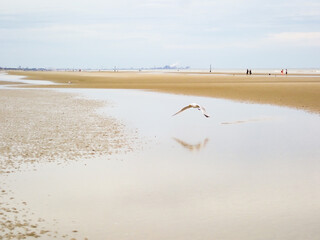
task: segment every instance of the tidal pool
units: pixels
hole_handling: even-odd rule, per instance
[[[160,239],[185,240],[190,239],[256,239],[319,239],[320,229],[320,116],[298,110],[268,105],[249,104],[217,99],[179,95],[173,95],[142,91],[124,90],[64,89],[56,91],[75,93],[82,97],[109,102],[106,107],[96,110],[101,114],[118,118],[131,129],[136,129],[145,142],[139,150],[123,155],[119,154],[75,162],[60,166],[49,164],[39,166],[37,171],[26,171],[16,173],[7,177],[16,199],[24,199],[35,215],[54,220],[55,227],[60,233],[74,228],[80,239]],[[175,112],[193,101],[205,106],[211,118],[206,118],[197,110],[191,109],[172,117]]]
[[[10,75],[9,74],[0,72],[0,81],[11,82],[13,83],[9,85],[0,85],[0,89],[10,88],[14,87],[18,87],[20,84],[24,84],[45,85],[53,85],[57,84],[50,81],[42,80],[31,80],[25,79],[25,77],[24,76]]]

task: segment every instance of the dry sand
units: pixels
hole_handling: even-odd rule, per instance
[[[99,115],[94,111],[103,103],[76,98],[72,95],[49,90],[5,89],[0,91],[0,180],[1,184],[0,195],[0,239],[24,239],[28,237],[36,238],[41,236],[45,239],[56,237],[60,239],[73,236],[72,230],[69,235],[59,234],[52,229],[47,229],[44,224],[45,219],[38,216],[36,221],[32,212],[23,199],[14,199],[12,191],[6,181],[6,176],[22,169],[35,169],[39,163],[53,162],[58,165],[69,161],[102,155],[107,157],[116,152],[125,152],[130,151],[137,141],[137,134],[126,129],[124,125],[112,118],[105,118]]]
[[[265,75],[259,74],[250,76],[229,74],[224,75],[216,74],[174,73],[123,72],[22,72],[16,71],[9,74],[28,76],[27,79],[42,80],[48,80],[65,84],[58,87],[86,88],[106,88],[129,89],[141,89],[179,94],[183,94],[199,96],[204,96],[267,104],[271,104],[285,106],[302,109],[313,112],[320,113],[320,75],[309,76],[303,75],[298,75],[294,77],[277,75]],[[42,86],[40,87],[57,87],[58,86]],[[66,83],[71,82],[71,84]]]

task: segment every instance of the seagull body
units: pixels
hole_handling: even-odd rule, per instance
[[[200,105],[195,103],[193,103],[189,104],[188,106],[186,106],[176,113],[171,116],[174,116],[190,108],[195,108],[201,111],[204,115],[204,116],[208,118],[209,117],[210,117],[206,112],[205,108],[201,106]]]

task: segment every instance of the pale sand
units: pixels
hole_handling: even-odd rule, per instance
[[[0,175],[1,182],[0,199],[0,239],[23,239],[27,237],[52,236],[56,236],[61,239],[62,235],[54,233],[54,229],[48,229],[43,226],[45,219],[31,220],[32,213],[23,200],[15,200],[10,189],[6,182],[6,175],[13,173],[21,169],[36,169],[39,163],[53,162],[59,164],[74,160],[93,157],[102,155],[107,157],[116,152],[130,152],[137,141],[136,132],[126,129],[124,125],[115,119],[102,117],[95,112],[103,103],[76,98],[70,94],[47,90],[27,90],[7,89],[0,91]]]
[[[98,155],[107,155],[117,151],[129,151],[137,137],[132,133],[128,134],[128,130],[116,120],[111,118],[107,119],[97,115],[94,110],[102,104],[81,99],[75,99],[72,95],[50,91],[38,91],[37,90],[0,90],[0,161],[1,179],[5,179],[5,175],[19,170],[21,165],[38,167],[38,163],[53,161],[58,164],[70,160]],[[12,199],[9,185],[1,181],[0,202],[0,232],[4,239],[29,237],[35,237],[39,236],[43,238],[71,239],[76,238],[77,229],[72,229],[67,233],[56,233],[54,227],[48,229],[47,220],[36,215],[37,221],[31,220],[33,214],[32,209],[28,208],[28,203],[17,199]],[[179,144],[191,150],[197,150],[206,145],[207,139],[194,146],[180,140]],[[110,76],[117,76],[120,80],[125,73],[116,73]],[[80,82],[78,86],[83,87],[84,83]],[[152,74],[145,74],[153,79]],[[77,73],[72,73],[71,76],[77,76]],[[134,74],[128,74],[130,79]],[[72,88],[77,84],[71,83]],[[96,73],[82,73],[90,75]],[[162,91],[164,89],[153,89]],[[143,76],[143,73],[136,76]],[[168,74],[163,74],[165,78]],[[136,195],[131,197],[135,199]]]
[[[259,74],[250,76],[229,74],[225,75],[213,74],[177,73],[118,72],[20,72],[16,71],[9,74],[28,76],[27,79],[42,80],[48,80],[65,84],[58,86],[41,86],[41,87],[104,88],[131,89],[141,89],[171,93],[213,97],[258,103],[279,105],[302,109],[313,112],[320,113],[320,75],[316,75],[312,77],[303,75],[298,75],[294,77],[277,75],[263,75]],[[65,83],[71,82],[70,85]]]

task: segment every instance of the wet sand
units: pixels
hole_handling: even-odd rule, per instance
[[[313,120],[309,122],[300,116],[318,116],[290,109],[281,109],[287,114],[278,121],[263,121],[275,118],[262,115],[269,106],[251,106],[250,115],[241,116],[246,110],[241,108],[240,103],[232,102],[233,108],[223,104],[204,102],[210,109],[214,109],[216,117],[208,119],[190,115],[186,118],[168,118],[173,111],[167,106],[176,101],[170,98],[183,98],[189,102],[189,97],[169,95],[163,96],[155,103],[150,98],[138,98],[145,94],[158,95],[141,91],[132,96],[126,92],[114,102],[124,99],[134,104],[144,102],[157,107],[153,115],[143,120],[156,130],[149,133],[156,141],[135,158],[131,156],[124,161],[104,161],[108,159],[115,160],[118,152],[123,153],[129,152],[140,143],[136,130],[130,130],[115,118],[103,117],[95,111],[105,103],[75,97],[74,93],[65,93],[42,89],[0,89],[0,96],[0,234],[0,239],[21,239],[28,238],[53,239],[109,239],[169,239],[219,238],[238,239],[255,239],[259,236],[282,239],[312,239],[319,234],[319,210],[318,171],[318,122]],[[149,108],[133,107],[124,102],[126,107],[118,110],[127,114],[128,119],[143,116]],[[73,80],[62,87],[84,87],[82,81]],[[188,126],[205,120],[205,125],[186,130]],[[86,75],[99,73],[71,73],[72,77]],[[151,77],[155,74],[127,74],[131,77],[135,75]],[[292,120],[301,119],[306,126],[298,125]],[[109,73],[119,78],[127,73]],[[293,111],[299,113],[298,117],[290,117]],[[78,222],[72,223],[70,216],[74,217]],[[162,74],[165,78],[176,74]],[[159,106],[164,106],[166,111],[162,112]],[[176,99],[177,107],[181,101]],[[169,125],[164,119],[170,119]],[[102,161],[94,159],[100,156]],[[59,216],[50,219],[53,214]],[[165,90],[150,88],[155,91]]]
[[[203,96],[266,104],[271,104],[296,108],[318,113],[320,113],[320,75],[305,75],[301,74],[293,76],[254,74],[250,76],[229,73],[225,74],[181,73],[123,72],[22,72],[16,71],[9,74],[26,76],[28,79],[41,80],[48,80],[63,84],[57,87],[65,88],[99,88],[122,89],[140,89],[178,94],[182,94],[198,96]],[[58,86],[43,86],[38,87],[56,87]]]
[[[64,165],[72,161],[100,156],[108,157],[119,152],[125,153],[131,151],[136,141],[136,132],[127,129],[124,125],[114,118],[106,118],[96,114],[96,109],[105,105],[100,102],[81,99],[69,94],[49,90],[9,89],[0,89],[0,177],[1,181],[0,198],[0,239],[24,239],[28,237],[42,237],[46,239],[56,237],[60,238],[75,235],[71,232],[67,235],[55,233],[54,227],[49,228],[44,224],[46,220],[40,216],[34,216],[25,199],[15,199],[11,188],[7,183],[6,177],[21,170],[33,171],[43,164],[51,163]]]
[[[211,98],[163,94],[141,91],[93,89],[62,89],[63,92],[83,94],[89,99],[100,99],[113,104],[113,108],[107,107],[100,110],[118,119],[122,119],[127,125],[136,127],[143,138],[149,139],[142,151],[135,151],[119,156],[113,154],[110,162],[103,156],[96,159],[94,155],[87,160],[69,161],[57,166],[53,164],[36,164],[37,171],[18,172],[7,176],[5,191],[13,190],[13,194],[9,194],[10,198],[3,196],[3,203],[10,203],[9,211],[17,211],[27,217],[21,218],[37,229],[36,233],[49,230],[41,239],[61,239],[68,234],[65,239],[152,239],[179,239],[183,240],[206,239],[255,240],[261,236],[265,239],[297,240],[304,239],[316,240],[319,235],[320,198],[319,181],[320,128],[317,115],[291,109],[265,105],[248,104]],[[175,117],[170,117],[178,105],[195,100],[206,105],[208,111],[214,108],[214,115],[210,118],[205,118],[197,111],[187,111]],[[145,117],[149,110],[151,105],[157,110]],[[51,224],[55,218],[55,225]]]
[[[230,101],[138,91],[91,89],[65,89],[59,92],[42,89],[1,89],[0,94],[0,160],[1,164],[0,219],[0,236],[4,239],[27,237],[45,239],[204,239],[257,239],[260,235],[266,239],[315,239],[319,234],[319,146],[319,129],[318,115],[266,105],[243,104]],[[171,116],[180,105],[195,99],[214,112],[214,117],[207,119],[195,112],[190,111],[172,118]],[[135,126],[148,143],[143,151],[135,151],[140,142],[135,130],[129,130],[116,119],[122,119],[127,126]],[[99,116],[96,109],[109,114],[115,118]],[[113,106],[99,109],[103,101]],[[95,97],[74,98],[84,93]],[[158,110],[145,117],[150,111],[149,105]]]

